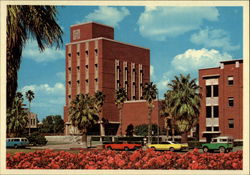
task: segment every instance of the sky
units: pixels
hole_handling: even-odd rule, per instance
[[[48,48],[42,53],[39,51],[35,40],[30,39],[27,43],[23,51],[21,67],[18,73],[18,91],[25,93],[28,90],[34,90],[35,97],[31,104],[31,111],[38,114],[39,121],[49,115],[59,115],[63,116],[63,107],[65,104],[65,44],[69,43],[70,25],[92,21],[112,26],[115,30],[115,40],[140,46],[150,49],[150,80],[156,84],[161,98],[166,91],[168,83],[173,80],[175,75],[183,74],[185,75],[190,74],[192,78],[198,78],[198,69],[214,67],[218,67],[220,61],[236,59],[243,59],[243,20],[242,7],[214,7],[210,6],[204,7],[147,6],[58,6],[58,11],[57,20],[64,33],[63,38],[63,45],[60,49]]]

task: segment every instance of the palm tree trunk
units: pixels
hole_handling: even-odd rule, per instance
[[[87,129],[83,129],[82,138],[82,143],[85,149],[86,147],[87,149]]]
[[[148,127],[148,143],[151,144],[152,142],[152,121],[151,120],[152,108],[149,108],[148,119],[148,124],[149,122]]]
[[[31,117],[30,113],[31,115],[30,110],[30,101],[29,104],[29,137],[31,133],[30,134],[31,121]]]
[[[122,136],[122,112],[121,108],[119,108],[119,112],[120,124],[120,136]]]
[[[185,132],[181,134],[181,143],[187,143],[188,139],[188,134],[189,133]]]

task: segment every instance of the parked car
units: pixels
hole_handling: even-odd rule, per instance
[[[169,141],[164,141],[166,142],[162,142],[158,144],[151,144],[147,145],[148,148],[152,148],[156,150],[167,150],[171,151],[180,150],[180,151],[184,150],[188,150],[189,148],[188,149],[188,144],[183,144],[175,142]]]
[[[220,153],[229,152],[233,149],[233,138],[225,136],[223,138],[222,136],[220,137],[212,138],[211,143],[206,143],[202,144],[203,153],[204,152],[208,152],[219,151]]]
[[[7,138],[6,141],[6,147],[8,148],[12,148],[10,147],[14,148],[18,148],[21,147],[25,148],[28,144],[29,146],[29,142],[27,138]]]
[[[141,148],[143,146],[140,144],[133,143],[123,142],[119,142],[115,143],[105,144],[105,149],[108,149],[113,150],[111,149],[118,150],[126,150],[124,151],[132,150],[136,150]]]

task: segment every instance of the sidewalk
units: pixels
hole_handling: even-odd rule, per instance
[[[74,143],[70,143],[68,144],[64,144],[52,145],[36,146],[27,147],[27,148],[34,149],[56,149],[69,150],[73,148],[73,149],[82,148],[86,148],[84,144]],[[95,144],[97,145],[92,145],[92,147],[90,148],[97,147],[95,148],[100,148],[101,146],[101,144]],[[89,144],[88,145],[89,147]]]

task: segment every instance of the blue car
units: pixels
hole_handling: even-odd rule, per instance
[[[7,138],[6,141],[6,147],[9,148],[17,148],[21,147],[25,148],[28,144],[29,146],[29,142],[27,138]]]

